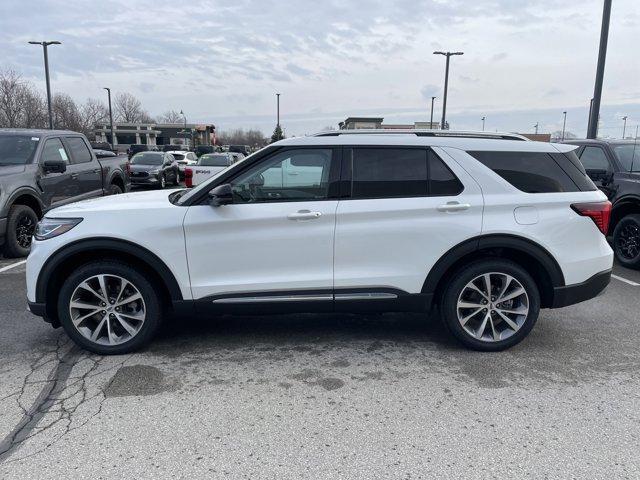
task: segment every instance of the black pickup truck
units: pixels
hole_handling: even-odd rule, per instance
[[[37,222],[49,209],[69,203],[93,197],[120,193],[130,190],[129,170],[126,156],[107,158],[98,160],[85,136],[76,132],[52,130],[0,129],[0,246],[8,257],[26,256],[29,252],[31,241]]]
[[[579,146],[576,152],[586,170],[587,174],[607,196],[613,205],[608,236],[612,237],[613,247],[617,259],[624,267],[640,269],[640,141],[626,140],[572,140],[564,142]]]

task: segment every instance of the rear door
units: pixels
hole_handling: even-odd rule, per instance
[[[76,182],[79,190],[79,199],[89,198],[103,195],[103,184],[101,167],[98,161],[94,159],[92,154],[83,138],[79,136],[66,136],[64,139],[65,145],[70,154],[70,165],[68,169],[71,181]]]
[[[449,159],[448,165],[433,150],[423,147],[367,147],[345,148],[343,156],[342,186],[341,199],[336,214],[334,280],[337,309],[339,300],[357,300],[357,296],[389,296],[420,292],[428,273],[438,259],[451,248],[481,232],[483,200],[480,189],[474,180],[456,163]]]

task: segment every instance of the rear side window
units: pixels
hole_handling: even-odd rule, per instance
[[[84,163],[92,161],[92,156],[85,143],[80,137],[66,137],[66,141],[69,147],[72,158],[72,163]]]
[[[352,198],[383,198],[424,196],[428,195],[428,178],[427,149],[377,148],[354,148],[352,152]]]
[[[527,193],[539,193],[572,192],[581,191],[585,189],[591,190],[591,185],[587,188],[581,189],[572,179],[570,174],[561,167],[551,154],[542,152],[469,151],[468,153],[518,189]],[[566,164],[572,163],[568,158]]]

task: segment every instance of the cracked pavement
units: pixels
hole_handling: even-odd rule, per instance
[[[614,280],[605,295],[587,303],[557,311],[544,311],[531,336],[515,349],[497,354],[484,354],[460,349],[436,322],[427,322],[418,315],[298,315],[274,317],[224,317],[213,319],[173,319],[145,352],[119,357],[100,357],[77,349],[60,329],[55,330],[25,311],[24,270],[18,267],[0,275],[0,479],[117,478],[279,478],[640,478],[637,447],[640,442],[640,314],[640,288]],[[640,273],[616,268],[617,274],[640,283]]]

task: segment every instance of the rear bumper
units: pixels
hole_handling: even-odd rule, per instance
[[[554,298],[551,308],[559,308],[579,303],[594,298],[603,292],[609,283],[611,278],[612,270],[610,269],[596,274],[587,280],[581,283],[558,287],[554,287]]]

